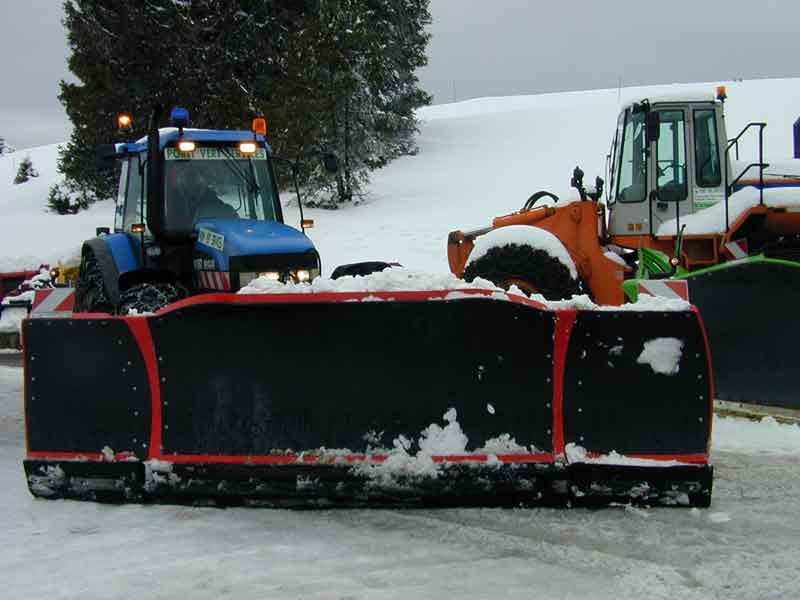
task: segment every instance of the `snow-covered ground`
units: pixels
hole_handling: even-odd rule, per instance
[[[715,487],[712,507],[708,510],[615,508],[599,510],[565,509],[358,510],[302,511],[155,506],[113,506],[79,502],[35,500],[27,492],[20,462],[23,454],[22,370],[0,366],[0,570],[4,598],[48,599],[178,598],[294,599],[469,598],[652,599],[795,598],[800,594],[800,505],[796,500],[800,493],[800,427],[717,418],[714,439]]]
[[[451,598],[776,598],[800,597],[800,503],[800,427],[717,418],[714,425],[715,491],[711,509],[498,510],[312,511],[97,505],[89,503],[34,500],[27,492],[21,465],[24,448],[21,369],[0,366],[0,569],[4,598],[299,598],[308,599]],[[448,231],[486,226],[493,216],[517,210],[532,193],[544,188],[564,197],[574,165],[580,164],[590,181],[602,172],[619,105],[616,89],[525,97],[482,99],[424,109],[419,156],[402,158],[374,175],[366,203],[336,211],[307,210],[318,226],[310,233],[322,256],[327,274],[337,264],[372,259],[398,261],[410,268],[447,275],[446,240]],[[114,208],[104,202],[77,216],[55,216],[44,212],[48,188],[58,177],[55,171],[56,147],[45,146],[0,157],[0,270],[70,258],[97,226],[111,225]],[[780,158],[791,153],[791,125],[798,115],[799,79],[728,83],[727,124],[731,135],[751,120],[767,120],[766,156]],[[622,101],[675,91],[713,90],[714,84],[623,89]],[[28,153],[42,176],[19,186],[11,186],[15,166]],[[296,206],[286,207],[286,222],[298,223]]]

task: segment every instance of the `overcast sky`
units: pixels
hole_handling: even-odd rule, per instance
[[[429,47],[429,65],[419,73],[421,82],[438,103],[480,97],[610,87],[641,84],[800,76],[800,0],[431,0],[433,38]],[[61,0],[0,0],[0,133],[10,144],[23,147],[64,140],[70,125],[57,99],[59,80],[68,76],[66,39],[61,24]]]

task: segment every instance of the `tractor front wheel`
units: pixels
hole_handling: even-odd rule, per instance
[[[90,250],[86,250],[83,255],[75,290],[75,312],[96,312],[113,314],[114,310],[113,304],[106,291],[103,275],[94,252]]]
[[[516,285],[528,294],[537,293],[549,300],[557,300],[568,299],[574,295],[584,293],[580,280],[573,278],[567,266],[543,250],[534,248],[528,245],[509,244],[502,246],[493,247],[480,258],[470,263],[464,271],[464,279],[469,282],[478,277],[488,280],[500,287],[507,289],[512,285]]]

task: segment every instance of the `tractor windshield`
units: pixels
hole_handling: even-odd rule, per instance
[[[260,147],[252,154],[241,153],[236,147],[222,146],[198,146],[191,152],[182,152],[175,148],[166,148],[165,153],[165,226],[168,231],[187,231],[193,229],[198,221],[205,218],[232,219],[276,220],[276,208],[277,198],[266,150]]]

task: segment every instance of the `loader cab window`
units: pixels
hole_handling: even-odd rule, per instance
[[[641,202],[645,199],[647,190],[647,148],[645,138],[645,112],[633,113],[630,109],[625,112],[625,124],[621,142],[619,166],[617,180],[616,200],[622,202]]]
[[[696,183],[699,188],[714,188],[720,186],[722,182],[722,177],[720,165],[720,157],[715,110],[711,109],[694,110],[695,159],[696,171]]]
[[[658,200],[664,202],[672,202],[685,200],[688,196],[688,188],[686,174],[685,120],[683,110],[658,111],[659,119],[659,138],[656,145],[657,183]]]
[[[147,208],[147,188],[146,181],[147,161],[145,153],[131,157],[129,162],[127,171],[128,175],[127,190],[124,209],[122,225],[122,229],[126,232],[130,233],[131,229],[134,224],[147,222],[146,214]],[[144,164],[144,172],[140,174],[140,165]],[[146,229],[146,236],[150,235],[149,229]],[[144,206],[144,213],[141,211]]]
[[[277,193],[266,149],[260,148],[252,155],[243,154],[234,146],[203,146],[199,145],[193,152],[183,153],[172,147],[165,148],[165,227],[172,232],[186,232],[194,229],[198,221],[205,219],[247,219],[267,221],[277,220]]]
[[[611,147],[610,152],[611,161],[608,167],[608,184],[606,188],[607,192],[607,199],[609,204],[613,204],[616,200],[616,194],[610,192],[615,189],[618,156],[620,150],[619,145],[623,135],[625,120],[625,114],[624,112],[619,115],[614,137]]]

